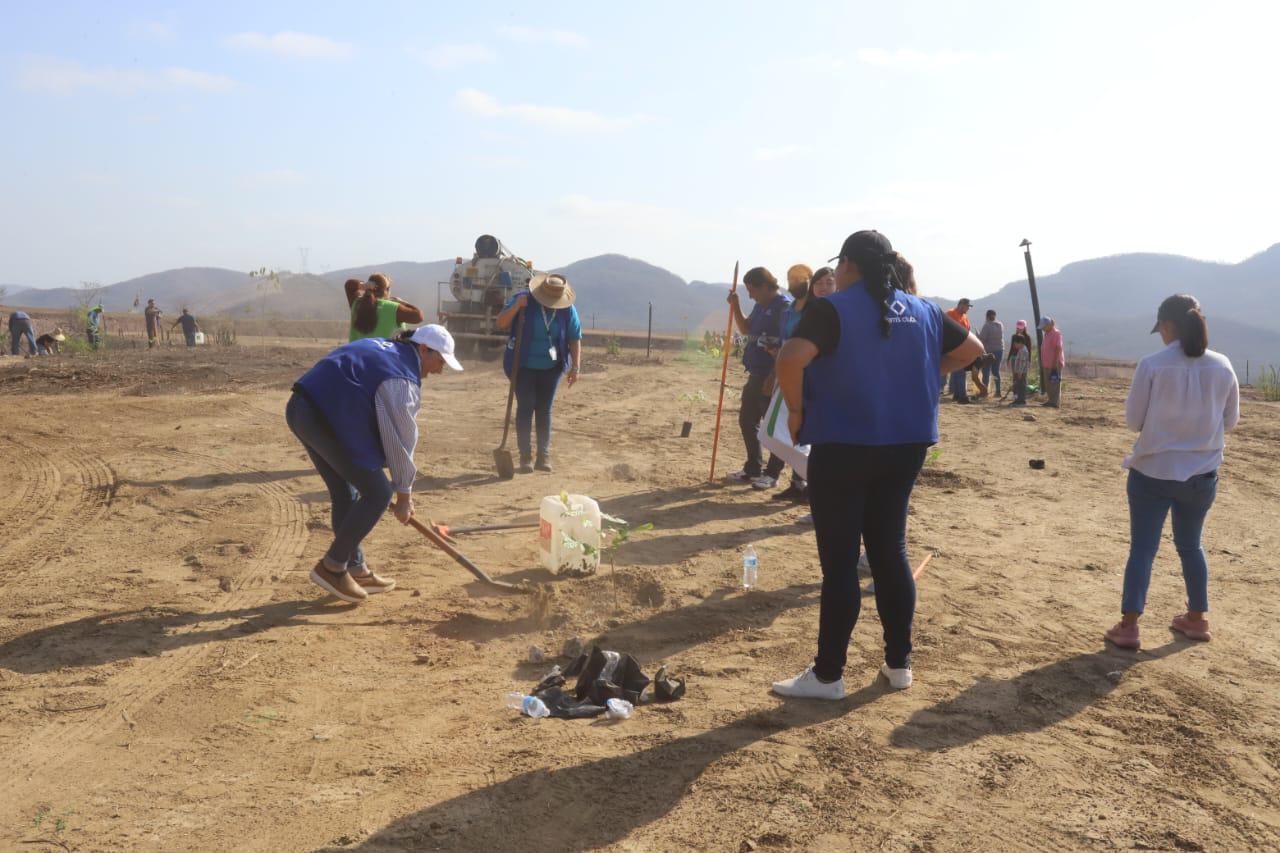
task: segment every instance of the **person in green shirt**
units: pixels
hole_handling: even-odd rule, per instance
[[[367,338],[390,338],[400,331],[403,325],[416,325],[424,322],[425,316],[422,310],[390,295],[391,278],[381,273],[372,274],[367,283],[356,279],[349,279],[344,286],[350,308],[351,315],[349,341]]]

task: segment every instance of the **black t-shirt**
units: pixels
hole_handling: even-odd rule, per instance
[[[791,337],[808,340],[817,347],[820,356],[826,356],[834,352],[839,342],[841,329],[839,315],[833,304],[825,299],[820,298],[809,301]],[[942,353],[949,353],[963,344],[968,337],[969,331],[944,313],[943,318],[943,332]]]

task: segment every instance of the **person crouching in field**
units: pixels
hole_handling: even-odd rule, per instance
[[[844,241],[836,270],[837,293],[812,303],[778,356],[777,379],[790,412],[789,427],[796,444],[809,444],[809,496],[823,576],[818,629],[818,650],[812,666],[794,678],[772,684],[774,692],[786,696],[840,700],[845,694],[843,675],[849,641],[861,609],[857,570],[860,538],[865,543],[875,586],[876,603],[884,633],[885,651],[882,673],[896,690],[912,685],[911,640],[916,588],[906,550],[906,529],[910,496],[929,446],[938,442],[938,408],[942,374],[966,367],[983,351],[981,342],[932,303],[903,291],[897,272],[900,258],[883,234],[860,230]]]
[[[377,576],[367,564],[361,544],[395,498],[394,515],[404,525],[413,517],[412,487],[417,473],[413,458],[418,438],[416,417],[421,405],[421,382],[428,374],[440,374],[445,366],[463,370],[455,356],[453,337],[440,325],[426,325],[393,339],[363,339],[340,346],[324,357],[296,382],[286,408],[286,423],[304,447],[329,491],[334,540],[310,574],[310,581],[343,601],[358,603],[373,594],[391,590],[396,582]],[[392,472],[390,482],[383,471],[384,467]]]
[[[61,348],[61,343],[67,340],[60,327],[55,327],[53,332],[44,334],[36,338],[36,348],[37,354],[44,355],[60,354]]]
[[[1159,332],[1166,348],[1139,361],[1126,403],[1126,422],[1139,435],[1123,466],[1129,469],[1127,489],[1130,512],[1131,546],[1124,578],[1120,622],[1105,632],[1105,638],[1121,648],[1140,648],[1138,621],[1144,611],[1153,563],[1159,546],[1166,516],[1172,513],[1173,540],[1180,560],[1187,598],[1186,612],[1172,618],[1171,628],[1194,640],[1209,641],[1208,567],[1200,539],[1207,514],[1214,503],[1227,432],[1239,422],[1239,387],[1232,365],[1225,356],[1208,349],[1208,326],[1195,297],[1175,294],[1161,303],[1153,333]]]

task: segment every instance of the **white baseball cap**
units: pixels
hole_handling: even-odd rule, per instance
[[[418,327],[412,332],[410,339],[413,343],[425,346],[440,354],[445,362],[450,368],[460,371],[464,369],[455,356],[455,342],[449,331],[443,326],[436,324],[430,324]]]

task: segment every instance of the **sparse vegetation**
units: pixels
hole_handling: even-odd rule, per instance
[[[1262,400],[1270,402],[1280,402],[1280,368],[1273,366],[1264,365],[1260,368],[1258,380],[1255,385]]]
[[[613,356],[617,356],[621,355],[621,344],[619,338],[615,335],[609,337],[606,343],[606,350],[608,355]]]

